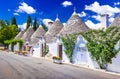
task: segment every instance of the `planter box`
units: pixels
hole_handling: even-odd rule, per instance
[[[27,53],[27,51],[22,51],[22,54],[25,56]]]
[[[53,59],[53,63],[62,64],[62,60],[59,60]]]

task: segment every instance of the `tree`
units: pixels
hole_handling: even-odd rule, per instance
[[[88,43],[87,44],[88,51],[90,51],[91,55],[94,60],[98,62],[99,66],[102,68],[107,64],[112,62],[112,58],[116,56],[116,55],[119,51],[120,49],[116,50],[115,47],[115,46],[118,42],[120,39],[120,27],[109,27],[108,29],[104,30],[105,29],[99,30],[92,30],[85,33],[82,33],[83,37],[87,40]]]
[[[26,30],[31,26],[32,22],[31,18],[32,17],[28,16],[26,28]]]
[[[16,18],[14,17],[12,17],[12,21],[11,25],[16,25],[17,26]]]
[[[48,30],[47,26],[43,23],[41,24],[44,30],[47,31],[48,31]]]
[[[17,25],[10,25],[8,26],[7,26],[3,28],[0,29],[0,42],[4,44],[4,41],[7,40],[13,39],[18,33],[18,27],[15,26]]]
[[[19,50],[21,53],[23,44],[24,43],[23,40],[19,39],[10,39],[12,40],[8,40],[4,41],[4,43],[7,47],[8,49],[8,47],[11,43],[11,50],[14,51],[14,45],[18,43],[19,45]]]
[[[0,28],[5,28],[3,27],[7,26],[5,22],[2,20],[0,20]]]
[[[18,33],[18,27],[16,26],[17,24],[16,25],[16,20],[14,16],[12,19],[12,22],[10,26],[10,22],[8,20],[2,21],[4,20],[0,20],[0,43],[4,44],[4,41],[7,40],[13,39]]]
[[[33,28],[35,32],[38,27],[39,27],[37,22],[36,18],[36,16],[34,20],[33,27]]]
[[[43,45],[43,47],[42,56],[45,57],[45,56],[49,51],[49,49],[48,44],[47,46],[45,42]]]

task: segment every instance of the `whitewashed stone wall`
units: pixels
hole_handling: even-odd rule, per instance
[[[19,44],[18,42],[15,46],[14,44],[14,51],[18,51],[19,49]]]
[[[48,44],[49,48],[49,54],[52,54],[52,56],[58,56],[59,55],[59,51],[58,47],[59,43],[57,42],[53,43],[50,43]],[[64,51],[64,46],[61,48],[63,49],[62,54],[62,61],[66,63],[69,63],[70,61],[70,60],[67,55]]]
[[[64,50],[65,50],[64,46],[63,45],[63,49],[62,53],[63,51],[62,57],[63,55],[63,62],[68,63],[70,63],[70,59],[67,54],[66,54]]]
[[[8,47],[9,52],[11,52],[11,43]]]
[[[107,65],[107,70],[120,73],[120,52],[115,56],[117,57],[112,58],[112,63]],[[120,41],[117,41],[119,42],[115,45],[115,49],[118,50],[120,47]]]
[[[89,51],[88,51],[86,46],[87,42],[82,36],[78,36],[76,44],[74,51],[73,58],[73,63],[76,64],[84,65],[92,68],[99,68],[99,64],[98,66],[97,62],[94,61],[91,56]]]
[[[112,63],[110,64],[108,64],[107,69],[107,70],[120,73],[120,51],[116,56],[116,57],[112,59]]]
[[[31,48],[30,51],[30,55],[32,55],[32,57],[41,57],[42,55],[42,44],[38,45],[36,45]]]
[[[54,43],[50,43],[48,44],[49,50],[49,54],[52,54],[54,56],[58,56],[58,46],[56,42]]]

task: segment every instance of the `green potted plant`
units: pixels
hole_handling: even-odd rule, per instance
[[[53,56],[53,63],[62,64],[62,59],[60,58],[61,57]]]

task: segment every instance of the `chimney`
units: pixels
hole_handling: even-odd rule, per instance
[[[54,22],[48,22],[48,31],[50,29],[53,23]]]
[[[102,14],[101,17],[101,27],[104,27],[105,29],[108,28],[108,16],[110,15],[106,14]]]

